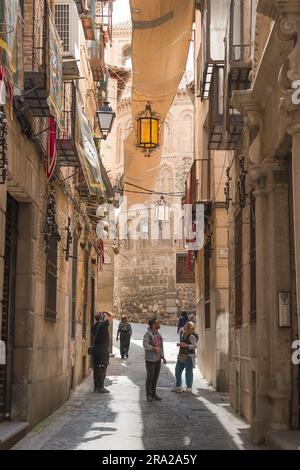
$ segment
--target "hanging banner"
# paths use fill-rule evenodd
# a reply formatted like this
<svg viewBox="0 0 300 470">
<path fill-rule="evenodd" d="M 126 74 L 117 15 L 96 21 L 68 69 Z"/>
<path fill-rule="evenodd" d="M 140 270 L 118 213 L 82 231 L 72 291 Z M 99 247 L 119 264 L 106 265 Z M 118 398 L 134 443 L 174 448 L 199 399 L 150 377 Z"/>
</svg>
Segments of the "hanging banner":
<svg viewBox="0 0 300 470">
<path fill-rule="evenodd" d="M 100 165 L 100 159 L 88 121 L 79 104 L 77 98 L 76 103 L 77 103 L 76 124 L 76 147 L 79 155 L 81 166 L 87 186 L 91 195 L 101 195 L 105 194 L 105 186 L 102 179 Z"/>
<path fill-rule="evenodd" d="M 47 100 L 51 114 L 55 119 L 58 126 L 61 130 L 64 128 L 63 111 L 64 90 L 63 81 L 63 73 L 62 69 L 63 59 L 63 51 L 60 37 L 50 14 L 48 18 L 49 22 L 49 46 L 48 44 L 49 52 L 48 74 L 49 80 L 48 86 L 49 90 L 49 95 Z"/>
<path fill-rule="evenodd" d="M 5 83 L 6 93 L 0 93 L 1 104 L 8 102 L 12 114 L 12 105 L 13 95 L 20 95 L 23 93 L 24 81 L 24 54 L 23 31 L 23 21 L 19 4 L 19 0 L 2 0 L 0 3 L 0 64 L 3 68 L 2 79 Z"/>
<path fill-rule="evenodd" d="M 153 153 L 150 158 L 145 158 L 135 146 L 135 131 L 130 133 L 124 144 L 124 178 L 127 183 L 150 189 L 154 189 L 160 166 L 160 160 L 163 144 L 163 123 L 175 96 L 185 71 L 192 34 L 193 17 L 195 5 L 194 0 L 130 0 L 133 33 L 132 38 L 132 60 L 133 72 L 132 95 L 132 118 L 135 123 L 135 116 L 141 111 L 145 109 L 145 105 L 150 101 L 152 110 L 161 115 L 160 130 L 160 149 Z M 142 203 L 150 196 L 131 193 L 125 191 L 129 205 L 136 203 Z"/>
<path fill-rule="evenodd" d="M 103 180 L 103 184 L 105 188 L 105 192 L 108 198 L 114 198 L 114 191 L 110 180 L 108 176 L 105 168 L 102 161 L 101 156 L 99 160 L 99 161 L 102 179 Z"/>
<path fill-rule="evenodd" d="M 52 116 L 49 119 L 49 127 L 47 139 L 47 146 L 46 169 L 46 178 L 47 182 L 50 181 L 53 175 L 56 166 L 57 158 L 56 132 L 56 125 L 55 120 Z"/>
</svg>

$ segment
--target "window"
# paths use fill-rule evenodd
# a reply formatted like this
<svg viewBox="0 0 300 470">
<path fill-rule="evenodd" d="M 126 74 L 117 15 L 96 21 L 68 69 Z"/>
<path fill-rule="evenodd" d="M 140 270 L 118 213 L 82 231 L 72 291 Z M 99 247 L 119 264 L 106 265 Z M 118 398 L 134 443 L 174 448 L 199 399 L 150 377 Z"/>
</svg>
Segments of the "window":
<svg viewBox="0 0 300 470">
<path fill-rule="evenodd" d="M 239 328 L 242 324 L 243 314 L 243 238 L 243 226 L 242 224 L 243 220 L 242 213 L 240 209 L 235 219 L 235 326 Z"/>
<path fill-rule="evenodd" d="M 46 265 L 46 308 L 45 317 L 49 320 L 56 321 L 57 313 L 56 309 L 57 307 L 57 243 L 58 243 L 56 235 L 53 235 L 49 243 L 49 248 L 47 252 Z"/>
<path fill-rule="evenodd" d="M 127 46 L 123 51 L 122 65 L 126 68 L 130 68 L 132 67 L 131 54 L 131 46 Z"/>
<path fill-rule="evenodd" d="M 204 298 L 205 320 L 205 329 L 209 329 L 211 327 L 210 302 L 210 248 L 208 244 L 206 244 L 204 248 Z"/>
<path fill-rule="evenodd" d="M 191 153 L 193 149 L 192 141 L 193 139 L 193 120 L 191 115 L 185 115 L 183 119 L 183 127 L 184 131 L 183 140 L 183 152 L 187 153 Z"/>
<path fill-rule="evenodd" d="M 177 252 L 176 257 L 176 282 L 179 283 L 194 283 L 195 281 L 195 275 L 194 271 L 192 271 L 188 270 L 187 266 L 188 258 L 188 254 L 186 253 L 182 253 L 178 254 Z"/>
<path fill-rule="evenodd" d="M 255 323 L 256 319 L 256 237 L 255 210 L 255 197 L 251 193 L 250 200 L 250 257 L 249 255 L 250 261 L 250 321 Z"/>
<path fill-rule="evenodd" d="M 78 255 L 78 238 L 74 238 L 73 246 L 72 277 L 72 299 L 71 328 L 71 338 L 75 340 L 76 330 L 76 308 L 77 286 L 77 275 L 78 259 L 77 261 Z"/>
<path fill-rule="evenodd" d="M 69 38 L 70 32 L 69 34 L 70 13 L 69 8 L 70 8 L 69 4 L 58 4 L 56 5 L 55 6 L 55 24 L 57 28 L 62 44 L 64 52 L 68 52 L 70 48 Z"/>
</svg>

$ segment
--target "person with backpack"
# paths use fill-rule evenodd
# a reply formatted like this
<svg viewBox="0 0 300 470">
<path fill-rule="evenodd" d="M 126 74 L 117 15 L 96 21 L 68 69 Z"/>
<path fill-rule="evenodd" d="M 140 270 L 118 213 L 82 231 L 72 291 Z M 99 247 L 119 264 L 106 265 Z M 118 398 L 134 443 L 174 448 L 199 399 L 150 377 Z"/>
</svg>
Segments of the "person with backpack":
<svg viewBox="0 0 300 470">
<path fill-rule="evenodd" d="M 176 393 L 188 392 L 192 392 L 193 378 L 193 369 L 195 366 L 196 350 L 197 346 L 198 336 L 195 330 L 195 324 L 189 321 L 188 321 L 183 329 L 180 339 L 180 343 L 177 343 L 179 350 L 177 361 L 175 369 L 176 386 L 171 390 Z M 185 389 L 182 388 L 182 374 L 185 369 L 186 386 L 188 387 Z"/>
<path fill-rule="evenodd" d="M 109 350 L 110 342 L 109 327 L 113 320 L 113 314 L 110 312 L 98 312 L 95 317 L 96 322 L 92 329 L 92 342 L 91 351 L 93 367 L 94 385 L 94 391 L 100 393 L 110 393 L 104 386 L 108 364 L 109 364 Z"/>
<path fill-rule="evenodd" d="M 120 323 L 119 324 L 116 339 L 117 342 L 119 338 L 120 335 L 120 350 L 121 358 L 124 359 L 125 357 L 128 358 L 129 349 L 130 345 L 130 341 L 132 333 L 132 328 L 129 322 L 128 323 L 128 319 L 127 315 L 123 315 Z"/>
<path fill-rule="evenodd" d="M 148 323 L 149 328 L 144 336 L 143 342 L 143 346 L 145 350 L 145 359 L 147 375 L 146 380 L 146 396 L 147 402 L 161 401 L 161 397 L 157 396 L 156 389 L 157 383 L 159 376 L 161 368 L 161 360 L 166 365 L 166 360 L 164 356 L 163 339 L 159 332 L 160 327 L 160 323 L 157 319 L 153 318 Z"/>
</svg>

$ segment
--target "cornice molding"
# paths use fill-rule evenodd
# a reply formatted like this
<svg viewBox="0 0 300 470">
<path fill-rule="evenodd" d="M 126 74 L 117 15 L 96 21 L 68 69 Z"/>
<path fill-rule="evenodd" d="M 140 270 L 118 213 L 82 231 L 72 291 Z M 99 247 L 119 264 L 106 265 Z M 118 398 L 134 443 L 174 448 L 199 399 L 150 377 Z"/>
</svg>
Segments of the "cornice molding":
<svg viewBox="0 0 300 470">
<path fill-rule="evenodd" d="M 253 90 L 248 90 L 246 91 L 237 91 L 233 92 L 232 102 L 233 106 L 245 116 L 245 122 L 249 137 L 249 149 L 247 158 L 250 165 L 258 166 L 263 158 L 262 149 L 261 134 L 263 130 L 263 120 L 261 111 L 253 94 Z"/>
<path fill-rule="evenodd" d="M 276 20 L 280 15 L 285 14 L 300 14 L 300 4 L 299 0 L 259 0 L 257 7 L 257 12 Z"/>
</svg>

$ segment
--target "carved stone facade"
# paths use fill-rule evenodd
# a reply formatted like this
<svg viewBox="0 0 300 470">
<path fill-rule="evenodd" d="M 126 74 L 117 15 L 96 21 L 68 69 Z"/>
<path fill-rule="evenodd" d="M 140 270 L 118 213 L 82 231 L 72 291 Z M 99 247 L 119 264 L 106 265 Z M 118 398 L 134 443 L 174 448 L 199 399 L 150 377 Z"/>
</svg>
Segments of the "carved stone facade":
<svg viewBox="0 0 300 470">
<path fill-rule="evenodd" d="M 229 251 L 232 286 L 230 301 L 230 396 L 235 409 L 251 423 L 253 442 L 260 443 L 272 438 L 272 431 L 299 429 L 300 424 L 299 407 L 299 367 L 292 364 L 291 358 L 293 341 L 299 337 L 300 325 L 299 305 L 300 295 L 299 275 L 300 271 L 299 249 L 300 245 L 299 213 L 299 163 L 300 147 L 299 106 L 292 104 L 293 82 L 300 77 L 299 45 L 300 37 L 300 4 L 294 1 L 259 1 L 256 28 L 256 43 L 270 31 L 263 52 L 259 46 L 254 49 L 254 71 L 251 90 L 233 93 L 233 105 L 245 116 L 245 128 L 239 145 L 233 155 L 236 169 L 241 156 L 245 157 L 247 205 L 242 211 L 234 207 L 230 208 Z M 242 263 L 242 322 L 237 321 L 237 287 L 235 283 L 236 263 L 234 249 L 239 220 L 242 220 L 242 242 L 243 246 Z M 231 191 L 234 195 L 238 182 L 238 173 L 232 170 Z M 285 321 L 283 317 L 282 299 L 286 295 L 288 299 L 288 315 Z M 255 270 L 251 272 L 251 253 L 255 252 Z M 255 303 L 255 314 L 251 316 L 251 307 Z M 254 232 L 250 231 L 254 221 Z"/>
<path fill-rule="evenodd" d="M 271 442 L 274 432 L 300 429 L 299 396 L 299 365 L 292 362 L 293 347 L 300 334 L 300 163 L 300 105 L 293 99 L 300 77 L 300 3 L 296 0 L 259 0 L 253 3 L 253 14 L 251 30 L 246 31 L 246 36 L 251 38 L 251 55 L 249 80 L 245 83 L 233 76 L 245 67 L 249 73 L 249 64 L 239 60 L 230 60 L 230 47 L 240 47 L 226 39 L 229 64 L 224 63 L 225 90 L 232 86 L 232 96 L 224 104 L 223 123 L 223 134 L 220 148 L 229 148 L 223 156 L 227 161 L 227 180 L 219 176 L 221 186 L 225 185 L 225 196 L 228 213 L 225 217 L 228 239 L 223 235 L 223 239 L 228 248 L 228 265 L 224 268 L 228 275 L 228 305 L 229 317 L 224 322 L 228 337 L 229 345 L 227 349 L 228 385 L 232 405 L 251 425 L 252 440 L 256 443 Z M 219 350 L 216 338 L 205 326 L 206 316 L 204 300 L 200 298 L 198 315 L 203 320 L 197 323 L 203 339 L 199 352 L 201 370 L 206 377 L 215 377 L 215 358 Z M 207 105 L 205 99 L 198 106 L 196 98 L 196 127 L 200 129 L 195 148 L 207 150 L 206 117 Z M 243 118 L 240 135 L 234 146 L 230 148 L 228 137 L 228 113 L 232 113 L 232 108 L 238 111 Z M 200 193 L 204 194 L 214 170 L 207 172 L 203 168 L 204 163 L 199 163 Z M 205 289 L 201 283 L 204 253 L 199 252 L 197 259 L 197 290 L 205 299 Z M 231 26 L 247 28 L 242 9 L 237 17 L 230 16 Z M 201 12 L 196 10 L 196 31 L 200 30 Z M 200 48 L 202 37 L 196 33 L 196 53 Z M 210 94 L 208 117 L 214 104 Z M 197 106 L 202 109 L 197 118 Z M 215 280 L 210 280 L 210 286 L 214 286 Z M 216 240 L 221 241 L 212 230 Z"/>
</svg>

